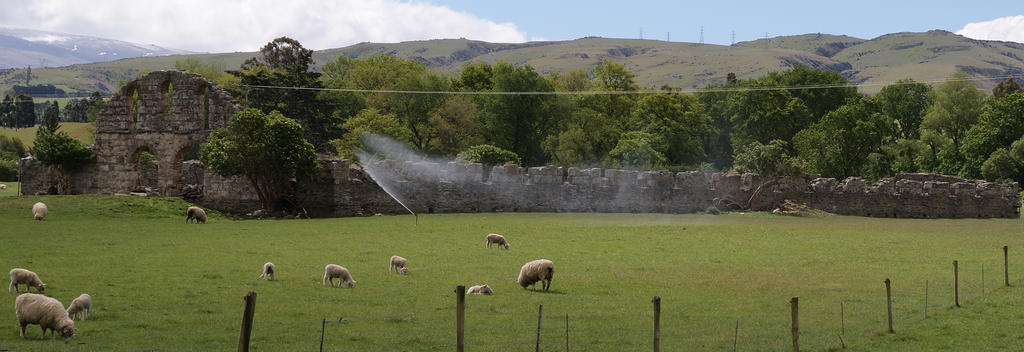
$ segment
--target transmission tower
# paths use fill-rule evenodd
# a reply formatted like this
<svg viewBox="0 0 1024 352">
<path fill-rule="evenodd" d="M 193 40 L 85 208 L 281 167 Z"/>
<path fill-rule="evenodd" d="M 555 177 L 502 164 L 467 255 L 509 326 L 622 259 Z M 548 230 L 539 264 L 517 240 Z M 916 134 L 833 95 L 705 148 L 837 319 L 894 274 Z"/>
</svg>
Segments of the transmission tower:
<svg viewBox="0 0 1024 352">
<path fill-rule="evenodd" d="M 640 27 L 639 38 L 640 39 L 642 40 L 643 38 L 643 29 L 644 28 Z"/>
<path fill-rule="evenodd" d="M 736 45 L 735 44 L 735 30 L 731 31 L 731 42 L 730 46 Z"/>
<path fill-rule="evenodd" d="M 700 29 L 699 42 L 700 44 L 704 44 L 704 26 L 702 25 L 701 24 Z"/>
</svg>

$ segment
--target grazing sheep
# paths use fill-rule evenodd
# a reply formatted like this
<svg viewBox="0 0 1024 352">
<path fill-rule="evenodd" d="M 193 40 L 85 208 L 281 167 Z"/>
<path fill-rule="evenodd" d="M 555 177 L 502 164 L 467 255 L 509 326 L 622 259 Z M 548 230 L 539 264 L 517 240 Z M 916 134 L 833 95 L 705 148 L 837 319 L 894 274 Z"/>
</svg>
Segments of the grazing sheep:
<svg viewBox="0 0 1024 352">
<path fill-rule="evenodd" d="M 67 314 L 73 319 L 80 314 L 80 320 L 88 319 L 90 313 L 91 307 L 91 295 L 83 293 L 78 297 L 72 301 L 67 310 Z"/>
<path fill-rule="evenodd" d="M 323 286 L 330 282 L 331 287 L 335 287 L 333 281 L 334 278 L 339 278 L 339 283 L 338 287 L 340 287 L 342 283 L 346 283 L 349 288 L 352 288 L 356 282 L 352 277 L 347 269 L 341 266 L 334 264 L 329 264 L 325 266 L 325 272 L 323 278 Z"/>
<path fill-rule="evenodd" d="M 395 255 L 390 258 L 389 274 L 394 268 L 394 272 L 404 275 L 408 272 L 407 264 L 407 260 L 400 256 Z"/>
<path fill-rule="evenodd" d="M 478 285 L 470 287 L 466 292 L 468 294 L 474 294 L 491 295 L 493 292 L 491 288 L 487 285 L 483 285 Z"/>
<path fill-rule="evenodd" d="M 268 262 L 263 265 L 262 273 L 259 277 L 260 279 L 269 280 L 275 280 L 275 273 L 276 267 L 272 262 Z"/>
<path fill-rule="evenodd" d="M 192 206 L 187 208 L 186 214 L 187 216 L 186 220 L 186 224 L 193 220 L 197 223 L 205 223 L 207 219 L 207 216 L 204 210 L 198 207 Z"/>
<path fill-rule="evenodd" d="M 510 245 L 506 239 L 501 235 L 492 233 L 486 236 L 486 247 L 491 248 L 493 244 L 498 244 L 499 248 L 504 247 L 505 249 L 509 249 Z"/>
<path fill-rule="evenodd" d="M 40 279 L 36 273 L 25 269 L 15 268 L 10 271 L 10 278 L 9 293 L 15 292 L 18 292 L 18 284 L 24 284 L 28 286 L 26 289 L 29 293 L 29 287 L 35 287 L 39 293 L 44 291 L 46 285 Z"/>
<path fill-rule="evenodd" d="M 46 205 L 42 202 L 38 202 L 33 205 L 32 210 L 33 215 L 35 220 L 43 220 L 47 213 L 48 209 Z"/>
<path fill-rule="evenodd" d="M 0 184 L 0 190 L 6 190 L 7 188 L 6 184 Z"/>
<path fill-rule="evenodd" d="M 47 330 L 51 330 L 51 337 L 55 339 L 56 335 L 52 332 L 59 332 L 62 337 L 66 339 L 71 338 L 74 333 L 74 324 L 64 307 L 58 300 L 39 294 L 26 293 L 18 296 L 15 303 L 16 314 L 20 327 L 20 337 L 25 338 L 25 329 L 28 324 L 37 324 L 41 326 L 43 333 L 42 338 L 45 338 Z"/>
<path fill-rule="evenodd" d="M 533 290 L 536 290 L 535 283 L 541 280 L 542 284 L 542 289 L 545 291 L 549 290 L 552 278 L 553 278 L 553 262 L 546 259 L 538 259 L 524 264 L 516 281 L 524 288 L 532 284 L 533 286 Z"/>
</svg>

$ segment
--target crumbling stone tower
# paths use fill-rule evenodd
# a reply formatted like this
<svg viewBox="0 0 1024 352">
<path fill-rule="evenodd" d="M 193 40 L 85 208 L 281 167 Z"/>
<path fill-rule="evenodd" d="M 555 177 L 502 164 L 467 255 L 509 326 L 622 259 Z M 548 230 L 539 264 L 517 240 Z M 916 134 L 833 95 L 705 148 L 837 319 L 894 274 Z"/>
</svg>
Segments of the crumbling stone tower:
<svg viewBox="0 0 1024 352">
<path fill-rule="evenodd" d="M 123 85 L 118 94 L 111 98 L 95 121 L 95 142 L 93 149 L 97 158 L 91 177 L 92 185 L 84 185 L 88 193 L 124 193 L 143 188 L 149 188 L 155 193 L 167 196 L 176 196 L 181 192 L 182 161 L 198 158 L 199 147 L 213 129 L 223 128 L 230 116 L 241 108 L 230 95 L 211 81 L 196 74 L 178 71 L 156 71 Z M 153 154 L 156 160 L 155 170 L 144 172 L 138 171 L 139 157 L 144 151 Z"/>
</svg>

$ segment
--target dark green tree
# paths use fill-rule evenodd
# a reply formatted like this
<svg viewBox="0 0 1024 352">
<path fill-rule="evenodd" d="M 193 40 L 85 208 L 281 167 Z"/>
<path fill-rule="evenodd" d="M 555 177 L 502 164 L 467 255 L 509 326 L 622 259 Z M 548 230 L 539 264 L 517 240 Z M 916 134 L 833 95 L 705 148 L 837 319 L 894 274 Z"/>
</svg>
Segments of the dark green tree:
<svg viewBox="0 0 1024 352">
<path fill-rule="evenodd" d="M 304 136 L 319 151 L 330 151 L 328 140 L 341 132 L 337 130 L 337 119 L 331 114 L 326 112 L 322 102 L 317 99 L 317 91 L 309 89 L 265 88 L 273 87 L 322 88 L 318 73 L 310 70 L 313 64 L 312 51 L 303 47 L 298 41 L 287 37 L 282 37 L 273 40 L 262 48 L 257 56 L 246 61 L 242 66 L 240 71 L 228 71 L 237 77 L 242 85 L 247 86 L 233 91 L 237 99 L 242 100 L 247 107 L 260 109 L 266 114 L 275 111 L 293 118 L 303 126 Z"/>
<path fill-rule="evenodd" d="M 264 209 L 270 210 L 289 209 L 299 205 L 286 198 L 292 189 L 289 180 L 312 172 L 319 167 L 313 146 L 303 138 L 303 128 L 299 123 L 275 111 L 266 114 L 257 109 L 249 108 L 234 114 L 228 121 L 226 127 L 213 131 L 200 151 L 202 162 L 214 172 L 224 177 L 241 176 L 247 180 L 256 192 Z"/>
<path fill-rule="evenodd" d="M 0 127 L 16 127 L 15 107 L 13 99 L 10 95 L 5 95 L 3 100 L 0 104 Z"/>
<path fill-rule="evenodd" d="M 443 106 L 431 112 L 429 118 L 430 131 L 431 135 L 429 148 L 430 152 L 449 156 L 453 156 L 471 146 L 484 143 L 483 132 L 483 127 L 478 117 L 477 106 L 469 99 L 462 96 L 454 96 L 447 98 Z"/>
<path fill-rule="evenodd" d="M 37 116 L 35 112 L 35 105 L 31 96 L 20 94 L 14 98 L 14 119 L 15 123 L 13 127 L 18 128 L 23 128 L 35 126 Z"/>
<path fill-rule="evenodd" d="M 550 115 L 554 97 L 550 95 L 526 94 L 504 94 L 479 97 L 482 118 L 487 141 L 498 147 L 512 151 L 521 157 L 526 166 L 542 164 L 546 161 L 540 142 L 547 136 L 543 134 L 556 117 Z M 501 92 L 553 92 L 552 84 L 528 65 L 517 67 L 505 62 L 497 62 L 493 68 L 494 74 L 492 91 Z"/>
<path fill-rule="evenodd" d="M 770 73 L 767 77 L 761 79 L 775 82 L 779 87 L 799 87 L 803 86 L 814 87 L 810 89 L 793 89 L 789 91 L 792 96 L 802 101 L 807 108 L 811 116 L 812 122 L 817 122 L 826 114 L 845 104 L 847 100 L 858 96 L 857 88 L 852 86 L 845 86 L 848 82 L 838 72 L 816 69 L 798 65 L 788 70 Z M 827 88 L 821 86 L 836 86 Z"/>
<path fill-rule="evenodd" d="M 52 133 L 56 132 L 59 127 L 60 117 L 60 113 L 58 103 L 54 100 L 51 105 L 49 103 L 43 115 L 42 123 L 39 128 L 38 132 L 45 130 L 48 132 Z"/>
<path fill-rule="evenodd" d="M 934 94 L 930 86 L 916 82 L 911 79 L 904 79 L 890 85 L 885 86 L 875 97 L 883 113 L 894 120 L 892 136 L 896 139 L 916 139 L 920 137 L 919 128 L 924 117 L 933 103 Z"/>
<path fill-rule="evenodd" d="M 983 164 L 981 170 L 985 178 L 992 181 L 1013 181 L 1019 184 L 1024 183 L 1024 137 L 1014 142 L 1009 148 L 998 148 Z"/>
<path fill-rule="evenodd" d="M 1010 77 L 996 85 L 992 91 L 994 99 L 999 99 L 1007 95 L 1017 92 L 1022 91 L 1022 87 L 1015 81 L 1011 75 Z"/>
<path fill-rule="evenodd" d="M 727 109 L 732 127 L 731 137 L 734 150 L 744 149 L 743 146 L 752 142 L 768 144 L 773 140 L 790 141 L 796 133 L 810 125 L 812 116 L 803 101 L 791 95 L 788 90 L 759 89 L 772 86 L 770 82 L 753 82 L 750 86 L 755 89 L 738 91 L 730 95 Z"/>
<path fill-rule="evenodd" d="M 367 108 L 347 120 L 342 124 L 341 129 L 345 131 L 341 138 L 330 141 L 335 147 L 340 157 L 352 160 L 356 159 L 355 150 L 362 147 L 362 138 L 364 134 L 371 133 L 392 138 L 404 144 L 410 139 L 410 133 L 398 118 L 392 114 L 383 114 L 379 110 L 372 108 Z"/>
</svg>

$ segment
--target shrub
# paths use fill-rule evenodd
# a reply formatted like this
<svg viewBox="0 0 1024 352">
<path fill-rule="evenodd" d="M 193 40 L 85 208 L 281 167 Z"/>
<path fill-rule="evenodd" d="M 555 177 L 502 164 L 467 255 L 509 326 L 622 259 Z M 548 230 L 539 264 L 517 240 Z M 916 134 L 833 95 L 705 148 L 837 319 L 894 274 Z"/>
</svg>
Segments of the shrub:
<svg viewBox="0 0 1024 352">
<path fill-rule="evenodd" d="M 496 165 L 513 164 L 520 164 L 520 157 L 514 152 L 491 145 L 484 144 L 470 147 L 457 155 L 457 160 L 466 163 L 480 163 L 487 167 Z"/>
</svg>

